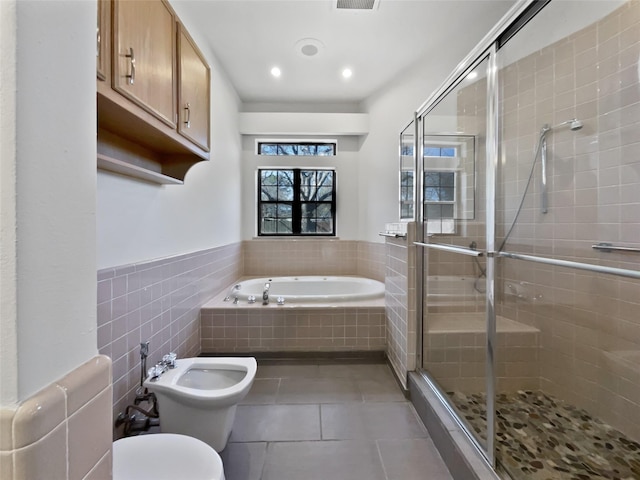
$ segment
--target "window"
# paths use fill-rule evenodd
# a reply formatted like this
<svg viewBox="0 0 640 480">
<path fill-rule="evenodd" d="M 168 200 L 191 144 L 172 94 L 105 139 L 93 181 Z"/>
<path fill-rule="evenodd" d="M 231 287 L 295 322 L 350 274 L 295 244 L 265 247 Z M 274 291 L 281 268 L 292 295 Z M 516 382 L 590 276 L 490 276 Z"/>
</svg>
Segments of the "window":
<svg viewBox="0 0 640 480">
<path fill-rule="evenodd" d="M 258 236 L 335 236 L 336 189 L 336 171 L 327 169 L 258 169 Z"/>
<path fill-rule="evenodd" d="M 445 170 L 425 170 L 424 175 L 424 217 L 427 222 L 427 234 L 455 234 L 455 225 L 456 171 L 449 169 Z M 426 145 L 424 151 L 425 163 L 428 163 L 427 157 L 438 158 L 457 158 L 457 149 L 453 147 L 445 147 Z"/>
<path fill-rule="evenodd" d="M 336 143 L 322 143 L 306 142 L 296 143 L 274 142 L 258 142 L 258 155 L 283 156 L 334 156 L 336 153 Z"/>
</svg>

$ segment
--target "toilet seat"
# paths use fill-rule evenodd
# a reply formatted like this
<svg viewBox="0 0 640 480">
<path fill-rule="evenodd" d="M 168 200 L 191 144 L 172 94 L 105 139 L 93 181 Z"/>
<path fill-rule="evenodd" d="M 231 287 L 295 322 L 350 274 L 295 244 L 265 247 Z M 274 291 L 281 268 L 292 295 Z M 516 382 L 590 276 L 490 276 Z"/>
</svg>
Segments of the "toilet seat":
<svg viewBox="0 0 640 480">
<path fill-rule="evenodd" d="M 195 438 L 179 434 L 163 433 L 157 433 L 124 438 L 115 441 L 113 445 L 113 480 L 173 480 L 181 478 L 192 480 L 225 480 L 222 461 L 217 452 L 207 444 Z"/>
</svg>

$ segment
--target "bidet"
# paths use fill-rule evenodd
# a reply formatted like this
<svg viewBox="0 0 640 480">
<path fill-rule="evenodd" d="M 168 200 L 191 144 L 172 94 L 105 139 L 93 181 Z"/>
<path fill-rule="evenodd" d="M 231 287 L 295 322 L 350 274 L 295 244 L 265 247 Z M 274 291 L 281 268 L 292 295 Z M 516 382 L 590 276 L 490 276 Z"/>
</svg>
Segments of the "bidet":
<svg viewBox="0 0 640 480">
<path fill-rule="evenodd" d="M 176 368 L 169 370 L 155 378 L 148 377 L 144 385 L 156 395 L 161 419 L 160 428 L 162 432 L 188 435 L 200 439 L 218 451 L 224 449 L 231 433 L 237 405 L 247 394 L 253 383 L 257 369 L 256 359 L 252 357 L 199 357 L 176 360 Z"/>
</svg>

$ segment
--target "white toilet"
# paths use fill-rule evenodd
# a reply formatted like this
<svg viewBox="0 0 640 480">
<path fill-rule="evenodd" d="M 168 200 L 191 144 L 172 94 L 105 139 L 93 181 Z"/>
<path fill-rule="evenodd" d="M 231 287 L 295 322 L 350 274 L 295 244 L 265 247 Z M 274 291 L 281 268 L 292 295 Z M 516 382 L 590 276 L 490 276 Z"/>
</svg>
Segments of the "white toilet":
<svg viewBox="0 0 640 480">
<path fill-rule="evenodd" d="M 256 376 L 257 364 L 254 357 L 198 357 L 176 360 L 176 367 L 167 371 L 154 380 L 147 378 L 143 385 L 156 395 L 160 417 L 160 430 L 165 433 L 175 433 L 191 436 L 202 440 L 218 452 L 224 449 L 232 429 L 237 405 L 248 393 Z"/>
<path fill-rule="evenodd" d="M 114 442 L 113 447 L 113 480 L 142 480 L 146 479 L 161 480 L 187 479 L 192 480 L 225 480 L 222 461 L 218 453 L 208 445 L 198 439 L 183 435 L 158 433 L 123 438 Z"/>
</svg>

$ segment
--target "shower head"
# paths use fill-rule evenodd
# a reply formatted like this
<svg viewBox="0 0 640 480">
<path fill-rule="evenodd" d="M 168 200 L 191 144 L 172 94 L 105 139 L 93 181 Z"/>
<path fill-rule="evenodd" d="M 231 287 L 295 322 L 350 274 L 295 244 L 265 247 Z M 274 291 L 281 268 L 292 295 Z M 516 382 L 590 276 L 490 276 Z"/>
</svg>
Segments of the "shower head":
<svg viewBox="0 0 640 480">
<path fill-rule="evenodd" d="M 548 132 L 554 129 L 567 125 L 569 125 L 571 131 L 575 131 L 579 130 L 583 128 L 583 124 L 579 119 L 573 118 L 575 119 L 568 120 L 560 123 L 554 126 L 550 126 L 549 124 L 544 124 L 541 129 L 540 134 L 541 139 L 545 137 Z"/>
<path fill-rule="evenodd" d="M 569 125 L 571 130 L 574 131 L 580 130 L 583 126 L 583 123 L 579 120 L 575 118 L 561 123 L 551 128 L 556 128 L 562 126 Z"/>
</svg>

